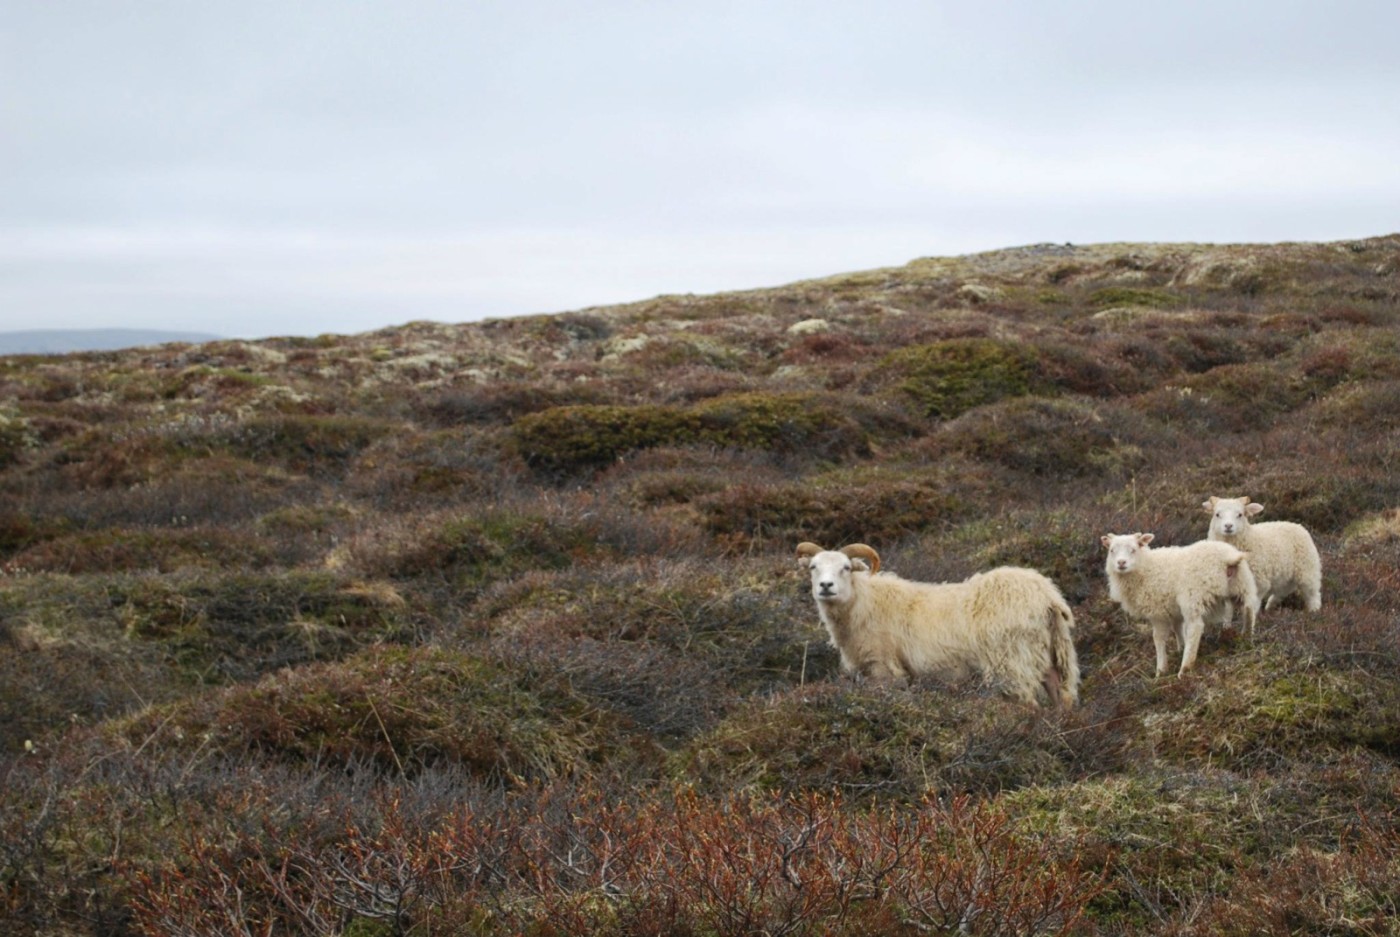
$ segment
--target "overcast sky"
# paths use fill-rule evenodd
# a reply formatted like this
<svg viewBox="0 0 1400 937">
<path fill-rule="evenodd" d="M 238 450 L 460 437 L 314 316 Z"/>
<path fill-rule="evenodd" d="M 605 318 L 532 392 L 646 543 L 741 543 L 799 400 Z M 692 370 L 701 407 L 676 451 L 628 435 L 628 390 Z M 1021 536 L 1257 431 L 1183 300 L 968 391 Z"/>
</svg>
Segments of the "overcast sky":
<svg viewBox="0 0 1400 937">
<path fill-rule="evenodd" d="M 240 337 L 358 332 L 423 318 L 448 322 L 575 309 L 674 293 L 750 288 L 952 254 L 1048 241 L 1324 241 L 1400 231 L 1400 1 L 993 0 L 725 2 L 714 0 L 271 0 L 0 0 L 0 329 L 121 327 L 189 329 Z"/>
</svg>

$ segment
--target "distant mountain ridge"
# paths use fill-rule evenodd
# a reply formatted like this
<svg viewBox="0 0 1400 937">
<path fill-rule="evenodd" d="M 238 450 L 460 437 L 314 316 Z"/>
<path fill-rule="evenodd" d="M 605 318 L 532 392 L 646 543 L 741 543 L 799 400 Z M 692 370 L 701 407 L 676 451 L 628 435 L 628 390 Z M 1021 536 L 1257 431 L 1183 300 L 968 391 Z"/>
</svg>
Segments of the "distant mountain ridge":
<svg viewBox="0 0 1400 937">
<path fill-rule="evenodd" d="M 87 351 L 104 351 L 175 342 L 196 343 L 217 340 L 222 337 L 209 333 L 177 331 L 115 328 L 111 329 L 55 329 L 23 330 L 0 332 L 0 355 L 27 354 L 58 354 Z"/>
</svg>

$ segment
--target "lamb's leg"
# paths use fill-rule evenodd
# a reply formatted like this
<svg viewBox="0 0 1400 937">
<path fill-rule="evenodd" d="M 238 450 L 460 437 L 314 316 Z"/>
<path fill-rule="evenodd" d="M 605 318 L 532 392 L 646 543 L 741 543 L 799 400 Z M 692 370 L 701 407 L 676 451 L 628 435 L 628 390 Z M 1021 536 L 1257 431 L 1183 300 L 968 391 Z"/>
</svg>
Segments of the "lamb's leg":
<svg viewBox="0 0 1400 937">
<path fill-rule="evenodd" d="M 1193 668 L 1196 660 L 1200 641 L 1204 630 L 1204 619 L 1199 615 L 1184 622 L 1183 626 L 1185 634 L 1182 652 L 1182 662 L 1177 676 L 1182 676 Z"/>
<path fill-rule="evenodd" d="M 1174 624 L 1170 621 L 1157 620 L 1152 622 L 1153 636 L 1156 653 L 1156 676 L 1161 677 L 1166 673 L 1168 660 L 1168 639 L 1174 630 Z"/>
</svg>

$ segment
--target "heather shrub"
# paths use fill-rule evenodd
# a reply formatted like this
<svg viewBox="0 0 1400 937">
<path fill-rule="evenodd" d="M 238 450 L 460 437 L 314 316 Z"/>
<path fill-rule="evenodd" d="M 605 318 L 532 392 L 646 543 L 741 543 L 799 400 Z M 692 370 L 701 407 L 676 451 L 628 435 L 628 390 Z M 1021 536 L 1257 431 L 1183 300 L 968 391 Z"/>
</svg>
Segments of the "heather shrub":
<svg viewBox="0 0 1400 937">
<path fill-rule="evenodd" d="M 439 512 L 423 517 L 410 517 L 394 528 L 381 528 L 352 542 L 349 549 L 354 565 L 372 576 L 443 586 L 458 594 L 475 595 L 492 582 L 507 579 L 527 570 L 564 568 L 579 560 L 607 551 L 600 541 L 597 518 L 581 516 L 586 512 L 497 505 L 478 512 Z"/>
<path fill-rule="evenodd" d="M 904 428 L 885 426 L 877 408 L 867 405 L 852 410 L 840 401 L 807 394 L 752 394 L 717 397 L 688 408 L 652 405 L 554 408 L 516 420 L 511 431 L 516 449 L 530 466 L 558 474 L 605 466 L 631 451 L 661 446 L 674 446 L 701 443 L 726 448 L 759 449 L 808 458 L 836 459 L 867 452 L 872 431 L 862 425 L 863 418 L 881 431 Z"/>
<path fill-rule="evenodd" d="M 946 424 L 933 441 L 940 450 L 999 464 L 1013 470 L 1047 478 L 1066 478 L 1107 475 L 1123 477 L 1144 467 L 1150 451 L 1158 447 L 1171 448 L 1170 432 L 1164 428 L 1148 425 L 1125 408 L 1108 404 L 1092 404 L 1081 400 L 1023 397 L 980 408 Z"/>
<path fill-rule="evenodd" d="M 28 419 L 18 413 L 0 410 L 0 471 L 20 461 L 26 451 L 34 447 L 38 440 L 31 427 Z"/>
<path fill-rule="evenodd" d="M 411 632 L 405 599 L 388 584 L 345 579 L 330 573 L 306 571 L 263 572 L 197 572 L 168 577 L 117 577 L 108 582 L 112 616 L 130 639 L 157 644 L 191 679 L 206 682 L 247 679 L 270 670 L 314 660 L 337 658 L 375 641 L 405 637 Z"/>
<path fill-rule="evenodd" d="M 1390 676 L 1382 676 L 1360 667 L 1297 659 L 1274 648 L 1262 647 L 1212 660 L 1212 679 L 1195 684 L 1186 698 L 1175 700 L 1170 711 L 1158 714 L 1152 721 L 1148 736 L 1159 758 L 1186 766 L 1206 761 L 1219 767 L 1242 772 L 1257 770 L 1277 771 L 1299 758 L 1317 758 L 1328 752 L 1340 754 L 1365 747 L 1392 756 L 1400 752 L 1400 685 Z"/>
<path fill-rule="evenodd" d="M 886 543 L 926 530 L 942 527 L 968 510 L 967 492 L 976 488 L 976 482 L 962 481 L 949 473 L 919 473 L 912 471 L 872 472 L 841 471 L 780 484 L 757 485 L 741 484 L 695 501 L 704 528 L 735 550 L 752 545 L 790 548 L 800 541 L 809 540 L 828 545 L 855 542 Z"/>
<path fill-rule="evenodd" d="M 671 758 L 672 776 L 708 791 L 757 790 L 767 791 L 838 790 L 855 799 L 880 801 L 915 801 L 927 794 L 972 793 L 986 796 L 1030 785 L 1056 785 L 1066 781 L 1078 758 L 1060 731 L 1060 717 L 1004 700 L 974 682 L 949 687 L 927 678 L 909 688 L 862 687 L 834 676 L 825 681 L 744 703 L 711 730 L 694 738 Z"/>
<path fill-rule="evenodd" d="M 585 774 L 607 765 L 616 770 L 646 749 L 632 742 L 621 721 L 602 712 L 562 684 L 546 685 L 484 658 L 441 649 L 377 646 L 339 662 L 301 667 L 116 722 L 111 729 L 127 739 L 168 749 L 201 750 L 232 756 L 245 754 L 302 764 L 334 765 L 343 770 L 368 770 L 411 776 L 433 766 L 449 765 L 498 785 Z"/>
<path fill-rule="evenodd" d="M 508 424 L 525 415 L 563 406 L 594 406 L 608 403 L 608 394 L 595 382 L 576 382 L 558 385 L 518 380 L 466 384 L 431 390 L 414 402 L 413 413 L 429 425 L 445 428 L 466 425 L 493 424 Z"/>
<path fill-rule="evenodd" d="M 253 569 L 265 568 L 273 562 L 272 548 L 248 532 L 226 528 L 201 527 L 177 529 L 145 528 L 107 528 L 58 536 L 16 552 L 5 565 L 33 572 L 58 572 L 75 575 L 149 570 L 164 573 L 190 568 L 214 570 L 241 567 Z"/>
<path fill-rule="evenodd" d="M 564 473 L 605 466 L 627 452 L 662 445 L 682 445 L 699 440 L 699 422 L 693 413 L 670 407 L 644 405 L 640 406 L 574 406 L 553 408 L 517 419 L 512 425 L 511 432 L 517 451 L 530 466 L 550 472 Z"/>
<path fill-rule="evenodd" d="M 503 455 L 492 441 L 480 434 L 440 429 L 430 433 L 408 432 L 397 433 L 373 443 L 350 464 L 345 479 L 345 490 L 355 498 L 390 506 L 414 506 L 429 502 L 457 502 L 490 497 L 521 485 L 527 472 L 519 462 Z"/>
<path fill-rule="evenodd" d="M 1037 359 L 1035 352 L 1023 343 L 980 338 L 946 340 L 891 352 L 879 361 L 866 380 L 872 388 L 892 386 L 899 390 L 923 416 L 949 419 L 978 406 L 1030 392 Z"/>
<path fill-rule="evenodd" d="M 650 561 L 644 566 L 533 572 L 493 586 L 476 605 L 477 613 L 489 620 L 492 634 L 504 645 L 537 639 L 586 640 L 608 647 L 643 645 L 704 665 L 708 687 L 733 694 L 750 693 L 799 682 L 830 663 L 830 655 L 810 649 L 812 611 L 795 576 L 775 578 L 771 562 L 706 560 Z M 683 691 L 678 687 L 661 688 L 669 694 Z"/>
<path fill-rule="evenodd" d="M 1101 308 L 1127 306 L 1136 306 L 1167 309 L 1175 308 L 1184 304 L 1185 298 L 1166 290 L 1150 288 L 1115 286 L 1099 288 L 1090 293 L 1087 300 L 1090 305 Z"/>
<path fill-rule="evenodd" d="M 377 418 L 354 415 L 325 415 L 273 414 L 253 417 L 222 429 L 222 440 L 235 455 L 261 462 L 268 461 L 282 465 L 293 471 L 315 475 L 340 475 L 354 458 L 376 441 L 398 430 L 395 423 Z"/>
</svg>

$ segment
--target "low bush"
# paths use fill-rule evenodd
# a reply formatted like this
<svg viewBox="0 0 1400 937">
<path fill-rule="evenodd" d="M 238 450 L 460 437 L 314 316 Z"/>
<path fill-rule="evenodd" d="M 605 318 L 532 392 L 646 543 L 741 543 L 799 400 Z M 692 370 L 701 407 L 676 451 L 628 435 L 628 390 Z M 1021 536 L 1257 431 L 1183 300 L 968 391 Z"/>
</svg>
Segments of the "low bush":
<svg viewBox="0 0 1400 937">
<path fill-rule="evenodd" d="M 878 408 L 867 405 L 852 410 L 840 401 L 807 394 L 770 394 L 752 393 L 713 398 L 688 408 L 657 405 L 573 407 L 554 408 L 516 420 L 511 431 L 517 451 L 531 466 L 552 473 L 564 474 L 607 466 L 631 451 L 656 447 L 704 444 L 725 448 L 760 449 L 782 455 L 821 459 L 837 459 L 869 452 L 870 438 L 877 432 L 910 432 L 899 420 L 880 419 Z"/>
<path fill-rule="evenodd" d="M 906 471 L 860 473 L 843 471 L 780 484 L 757 485 L 741 484 L 696 500 L 703 527 L 734 551 L 754 546 L 791 548 L 804 539 L 831 546 L 855 542 L 887 543 L 927 530 L 939 529 L 968 511 L 968 491 L 977 487 L 974 481 L 960 481 L 951 473 L 921 473 Z"/>
<path fill-rule="evenodd" d="M 178 529 L 134 529 L 110 528 L 55 537 L 16 552 L 4 566 L 35 572 L 58 572 L 74 574 L 150 571 L 165 573 L 183 569 L 265 568 L 273 563 L 273 549 L 248 532 L 206 527 Z"/>
<path fill-rule="evenodd" d="M 629 738 L 626 726 L 561 685 L 544 685 L 483 658 L 442 649 L 378 646 L 338 662 L 287 670 L 257 682 L 150 711 L 116 723 L 110 728 L 132 743 L 234 756 L 248 756 L 412 776 L 433 765 L 452 765 L 497 786 L 587 774 L 605 766 L 614 771 L 646 749 Z"/>
<path fill-rule="evenodd" d="M 346 579 L 329 573 L 301 572 L 200 572 L 168 577 L 117 577 L 107 584 L 112 616 L 129 638 L 158 645 L 191 679 L 203 683 L 245 680 L 278 668 L 320 659 L 335 659 L 373 642 L 405 637 L 412 632 L 406 602 L 394 588 L 385 584 Z"/>
<path fill-rule="evenodd" d="M 946 424 L 932 442 L 938 449 L 997 464 L 1016 471 L 1053 479 L 1093 476 L 1127 477 L 1145 466 L 1153 449 L 1171 448 L 1171 432 L 1164 427 L 1154 427 L 1120 406 L 1075 400 L 1024 397 L 980 408 Z"/>
<path fill-rule="evenodd" d="M 972 408 L 1007 398 L 1026 394 L 1031 391 L 1038 355 L 1023 343 L 980 338 L 948 339 L 892 352 L 878 362 L 865 381 L 873 389 L 892 386 L 908 398 L 917 411 L 926 417 L 950 419 Z"/>
</svg>

